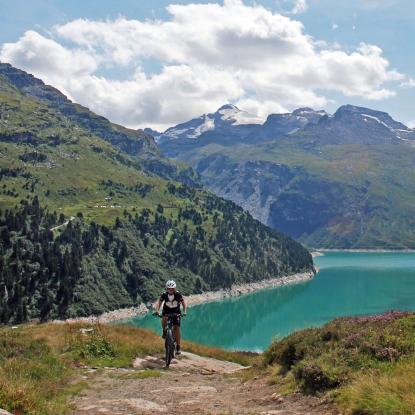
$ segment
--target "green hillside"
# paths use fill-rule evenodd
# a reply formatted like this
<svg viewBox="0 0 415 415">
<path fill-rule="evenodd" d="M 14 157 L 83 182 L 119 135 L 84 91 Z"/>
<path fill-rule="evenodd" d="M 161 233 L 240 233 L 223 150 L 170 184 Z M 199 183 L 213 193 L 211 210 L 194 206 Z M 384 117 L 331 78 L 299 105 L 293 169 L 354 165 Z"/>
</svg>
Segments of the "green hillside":
<svg viewBox="0 0 415 415">
<path fill-rule="evenodd" d="M 139 158 L 131 156 L 98 137 L 48 106 L 22 94 L 8 83 L 0 81 L 0 109 L 1 113 L 0 126 L 1 194 L 0 206 L 5 208 L 14 206 L 17 201 L 37 195 L 41 203 L 47 203 L 50 209 L 59 209 L 70 215 L 82 208 L 86 217 L 103 221 L 111 221 L 125 208 L 131 208 L 138 203 L 143 207 L 155 208 L 158 203 L 172 204 L 173 200 L 163 190 L 167 182 L 160 177 L 149 172 Z M 117 208 L 102 207 L 100 206 L 121 206 Z"/>
<path fill-rule="evenodd" d="M 181 153 L 179 159 L 188 160 L 201 175 L 204 183 L 217 194 L 232 200 L 250 211 L 253 215 L 272 227 L 288 234 L 310 247 L 325 248 L 390 248 L 395 249 L 415 247 L 415 177 L 414 164 L 415 150 L 410 142 L 367 144 L 363 143 L 337 144 L 315 142 L 304 132 L 298 135 L 255 144 L 235 144 L 231 146 L 210 144 Z"/>
<path fill-rule="evenodd" d="M 113 132 L 121 129 L 102 118 L 99 125 L 109 125 L 109 133 L 72 116 L 66 116 L 59 106 L 56 110 L 50 101 L 40 100 L 27 92 L 26 87 L 17 88 L 0 75 L 0 255 L 0 321 L 7 323 L 36 318 L 44 319 L 94 314 L 155 299 L 167 278 L 177 278 L 181 290 L 187 293 L 230 286 L 234 282 L 253 281 L 313 269 L 311 256 L 303 247 L 289 238 L 264 226 L 234 204 L 217 197 L 194 184 L 194 174 L 159 155 L 153 147 L 152 140 L 130 130 L 122 129 L 121 141 L 133 137 L 142 144 L 129 152 L 115 141 Z M 183 181 L 166 180 L 170 172 Z M 88 111 L 88 119 L 94 116 Z"/>
</svg>

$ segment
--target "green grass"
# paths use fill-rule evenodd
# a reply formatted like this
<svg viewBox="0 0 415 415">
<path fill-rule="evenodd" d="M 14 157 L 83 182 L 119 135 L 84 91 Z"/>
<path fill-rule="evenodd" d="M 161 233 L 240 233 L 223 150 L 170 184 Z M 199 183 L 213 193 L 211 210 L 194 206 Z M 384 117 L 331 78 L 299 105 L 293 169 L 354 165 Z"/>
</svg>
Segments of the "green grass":
<svg viewBox="0 0 415 415">
<path fill-rule="evenodd" d="M 356 413 L 394 415 L 396 414 L 409 415 L 414 413 L 415 403 L 415 359 L 408 359 L 380 369 L 373 369 L 366 373 L 360 373 L 355 376 L 351 384 L 340 390 L 337 399 L 341 407 L 345 409 L 348 413 Z"/>
</svg>

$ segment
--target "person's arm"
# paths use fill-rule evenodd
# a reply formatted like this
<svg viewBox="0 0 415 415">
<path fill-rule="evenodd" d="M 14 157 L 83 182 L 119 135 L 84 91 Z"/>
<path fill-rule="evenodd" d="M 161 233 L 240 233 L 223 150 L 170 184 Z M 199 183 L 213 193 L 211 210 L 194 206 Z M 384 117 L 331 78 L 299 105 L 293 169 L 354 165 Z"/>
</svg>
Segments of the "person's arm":
<svg viewBox="0 0 415 415">
<path fill-rule="evenodd" d="M 163 295 L 161 295 L 155 308 L 156 309 L 155 313 L 158 314 L 159 314 L 159 312 L 164 300 L 163 297 Z"/>
<path fill-rule="evenodd" d="M 184 297 L 182 297 L 182 304 L 183 310 L 183 314 L 187 314 L 187 303 Z"/>
<path fill-rule="evenodd" d="M 162 304 L 162 300 L 159 299 L 158 303 L 156 305 L 155 310 L 156 308 L 156 312 L 158 315 Z"/>
</svg>

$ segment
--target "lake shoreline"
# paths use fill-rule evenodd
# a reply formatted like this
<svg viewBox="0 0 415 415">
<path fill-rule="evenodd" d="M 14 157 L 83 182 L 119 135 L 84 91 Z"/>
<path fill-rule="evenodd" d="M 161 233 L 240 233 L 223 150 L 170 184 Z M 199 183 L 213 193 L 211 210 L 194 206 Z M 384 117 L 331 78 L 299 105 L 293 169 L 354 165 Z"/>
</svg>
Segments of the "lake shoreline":
<svg viewBox="0 0 415 415">
<path fill-rule="evenodd" d="M 362 249 L 333 249 L 329 248 L 319 249 L 315 248 L 317 249 L 313 249 L 311 253 L 315 255 L 312 256 L 319 256 L 324 255 L 324 252 L 341 252 L 364 253 L 415 253 L 415 249 Z"/>
<path fill-rule="evenodd" d="M 209 302 L 220 301 L 227 298 L 237 297 L 262 290 L 301 283 L 311 280 L 319 271 L 318 267 L 315 267 L 315 272 L 311 271 L 273 278 L 245 284 L 234 284 L 231 288 L 205 292 L 198 294 L 192 294 L 184 297 L 189 307 Z M 64 320 L 53 320 L 50 322 L 59 324 L 68 323 L 77 323 L 81 322 L 87 324 L 98 323 L 105 324 L 120 321 L 147 314 L 151 309 L 143 304 L 134 307 L 124 308 L 106 312 L 98 316 L 92 316 L 72 318 Z"/>
<path fill-rule="evenodd" d="M 320 270 L 316 267 L 316 273 L 312 272 L 313 271 L 294 274 L 287 276 L 274 278 L 266 280 L 263 280 L 251 283 L 233 285 L 230 289 L 225 289 L 214 291 L 205 292 L 200 294 L 192 294 L 186 297 L 188 305 L 191 306 L 209 302 L 218 301 L 232 297 L 237 297 L 261 290 L 300 283 L 308 281 L 314 277 L 314 275 Z"/>
</svg>

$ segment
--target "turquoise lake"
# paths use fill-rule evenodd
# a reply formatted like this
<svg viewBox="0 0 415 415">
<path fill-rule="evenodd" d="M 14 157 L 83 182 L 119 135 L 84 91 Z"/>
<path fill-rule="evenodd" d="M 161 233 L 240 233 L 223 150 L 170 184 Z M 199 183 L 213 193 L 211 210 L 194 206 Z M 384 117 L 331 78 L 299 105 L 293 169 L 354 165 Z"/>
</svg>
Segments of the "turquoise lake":
<svg viewBox="0 0 415 415">
<path fill-rule="evenodd" d="M 314 259 L 320 271 L 314 279 L 300 284 L 264 290 L 250 294 L 217 302 L 207 303 L 189 308 L 188 314 L 182 321 L 182 332 L 185 339 L 205 344 L 240 350 L 262 351 L 269 345 L 274 337 L 282 337 L 298 329 L 319 326 L 332 319 L 341 316 L 370 314 L 393 310 L 415 310 L 415 253 L 373 253 L 331 252 Z M 160 320 L 150 315 L 129 320 L 129 324 L 153 329 L 160 332 Z"/>
</svg>

